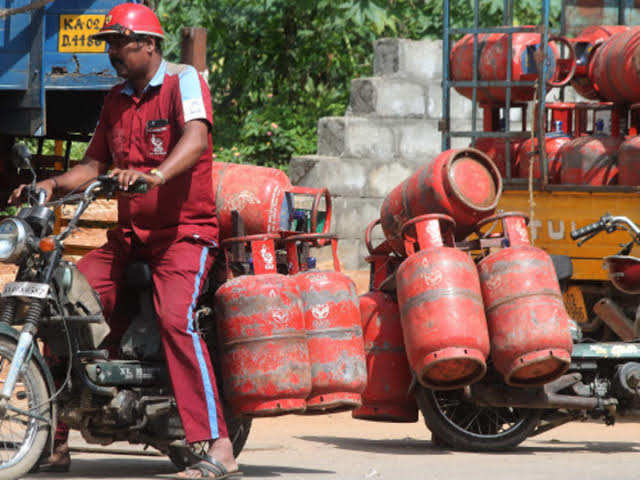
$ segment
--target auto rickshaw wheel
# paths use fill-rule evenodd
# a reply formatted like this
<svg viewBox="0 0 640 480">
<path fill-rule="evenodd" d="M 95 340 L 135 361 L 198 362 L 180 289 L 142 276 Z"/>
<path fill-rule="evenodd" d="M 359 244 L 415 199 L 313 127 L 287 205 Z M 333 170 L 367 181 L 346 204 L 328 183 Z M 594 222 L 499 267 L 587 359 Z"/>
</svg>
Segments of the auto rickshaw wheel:
<svg viewBox="0 0 640 480">
<path fill-rule="evenodd" d="M 427 426 L 440 445 L 444 444 L 452 449 L 482 452 L 508 450 L 516 447 L 532 433 L 540 421 L 542 410 L 517 408 L 483 407 L 476 405 L 464 398 L 463 390 L 435 391 L 419 386 L 416 392 L 416 399 Z"/>
</svg>

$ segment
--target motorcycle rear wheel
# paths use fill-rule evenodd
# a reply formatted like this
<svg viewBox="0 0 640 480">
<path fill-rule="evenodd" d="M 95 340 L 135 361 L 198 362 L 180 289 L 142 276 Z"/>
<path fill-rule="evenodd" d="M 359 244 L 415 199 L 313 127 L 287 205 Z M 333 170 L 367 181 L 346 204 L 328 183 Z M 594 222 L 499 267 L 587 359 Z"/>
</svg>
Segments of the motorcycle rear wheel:
<svg viewBox="0 0 640 480">
<path fill-rule="evenodd" d="M 419 386 L 416 393 L 416 400 L 425 420 L 427 426 L 438 441 L 453 449 L 481 452 L 500 451 L 513 449 L 527 438 L 534 430 L 540 421 L 543 410 L 515 408 L 485 407 L 478 406 L 464 399 L 462 390 L 440 391 L 434 391 Z"/>
<path fill-rule="evenodd" d="M 30 360 L 19 376 L 12 397 L 8 404 L 22 411 L 32 411 L 50 423 L 9 410 L 0 419 L 0 479 L 11 479 L 22 478 L 38 461 L 45 447 L 50 430 L 51 420 L 51 406 L 48 401 L 49 393 L 43 374 L 34 360 Z M 0 378 L 4 379 L 9 370 L 16 346 L 13 340 L 0 337 Z M 0 385 L 5 382 L 0 380 Z"/>
</svg>

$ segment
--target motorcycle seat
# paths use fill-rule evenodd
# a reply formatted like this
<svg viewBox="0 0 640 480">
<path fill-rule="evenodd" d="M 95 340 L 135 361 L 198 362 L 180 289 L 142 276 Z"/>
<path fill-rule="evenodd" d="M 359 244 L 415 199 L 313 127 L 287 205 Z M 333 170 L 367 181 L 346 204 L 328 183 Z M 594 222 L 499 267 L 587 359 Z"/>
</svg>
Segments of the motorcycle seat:
<svg viewBox="0 0 640 480">
<path fill-rule="evenodd" d="M 150 267 L 147 263 L 138 261 L 131 264 L 126 267 L 124 275 L 124 280 L 126 287 L 136 289 L 144 289 L 151 288 L 153 283 L 151 271 Z"/>
<path fill-rule="evenodd" d="M 573 274 L 573 269 L 572 262 L 570 257 L 565 255 L 550 255 L 557 275 L 558 281 L 562 282 L 563 280 L 567 280 L 571 278 Z"/>
</svg>

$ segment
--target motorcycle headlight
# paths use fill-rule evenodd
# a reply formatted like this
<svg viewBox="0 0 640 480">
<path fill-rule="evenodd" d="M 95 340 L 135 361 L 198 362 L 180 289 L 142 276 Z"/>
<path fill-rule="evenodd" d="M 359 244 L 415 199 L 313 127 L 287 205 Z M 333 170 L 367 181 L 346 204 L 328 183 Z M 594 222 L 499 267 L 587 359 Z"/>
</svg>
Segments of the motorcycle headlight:
<svg viewBox="0 0 640 480">
<path fill-rule="evenodd" d="M 27 226 L 20 220 L 15 218 L 11 218 L 0 222 L 0 261 L 8 263 L 15 263 L 19 261 L 26 248 L 27 238 Z"/>
</svg>

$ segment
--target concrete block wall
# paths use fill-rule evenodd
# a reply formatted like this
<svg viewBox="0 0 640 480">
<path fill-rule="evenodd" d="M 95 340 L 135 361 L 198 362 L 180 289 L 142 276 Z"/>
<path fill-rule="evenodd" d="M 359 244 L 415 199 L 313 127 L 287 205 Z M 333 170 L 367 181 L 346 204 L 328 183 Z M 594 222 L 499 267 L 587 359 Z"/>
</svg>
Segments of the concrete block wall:
<svg viewBox="0 0 640 480">
<path fill-rule="evenodd" d="M 434 40 L 416 41 L 392 38 L 377 40 L 374 45 L 374 69 L 372 77 L 354 79 L 351 84 L 349 105 L 345 117 L 322 117 L 318 123 L 318 154 L 295 157 L 290 161 L 289 176 L 294 184 L 313 187 L 326 186 L 333 195 L 333 209 L 332 230 L 340 235 L 339 254 L 344 268 L 350 270 L 367 268 L 364 258 L 367 254 L 364 242 L 364 232 L 367 225 L 378 217 L 383 199 L 399 183 L 408 177 L 420 166 L 441 152 L 441 134 L 437 129 L 442 113 L 442 42 Z M 471 130 L 471 101 L 451 90 L 451 130 Z M 452 141 L 453 148 L 468 146 L 469 139 L 457 138 Z M 519 111 L 514 111 L 511 119 L 514 130 L 520 122 Z M 319 261 L 326 260 L 327 252 L 318 252 Z M 383 233 L 378 228 L 373 237 L 380 239 Z M 476 127 L 481 128 L 481 114 Z"/>
</svg>

